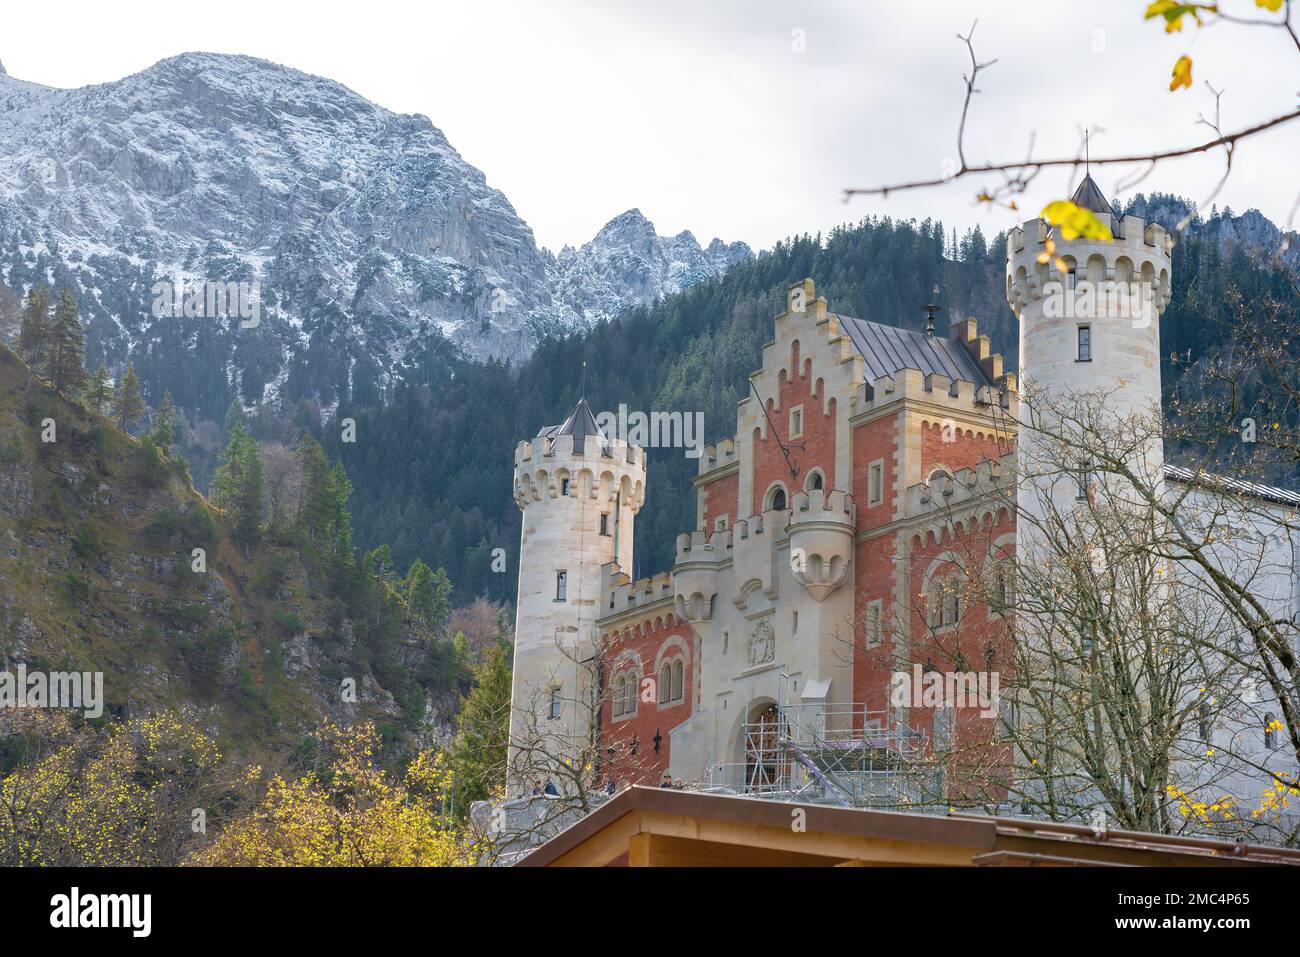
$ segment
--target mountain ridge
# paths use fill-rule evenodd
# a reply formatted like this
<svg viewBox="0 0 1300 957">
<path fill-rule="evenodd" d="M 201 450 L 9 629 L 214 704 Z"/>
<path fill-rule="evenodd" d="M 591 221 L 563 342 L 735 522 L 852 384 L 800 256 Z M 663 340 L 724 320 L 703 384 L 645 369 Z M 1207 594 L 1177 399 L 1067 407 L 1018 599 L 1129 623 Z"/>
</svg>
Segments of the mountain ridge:
<svg viewBox="0 0 1300 957">
<path fill-rule="evenodd" d="M 589 242 L 554 253 L 542 247 L 507 198 L 459 154 L 427 116 L 390 112 L 332 80 L 247 56 L 187 52 L 113 82 L 64 90 L 0 76 L 0 279 L 16 290 L 51 279 L 76 286 L 86 319 L 90 360 L 117 371 L 134 358 L 153 400 L 171 385 L 163 367 L 192 362 L 204 348 L 207 379 L 223 374 L 229 395 L 249 405 L 281 395 L 331 402 L 343 396 L 377 397 L 398 378 L 437 376 L 450 355 L 521 361 L 541 335 L 576 331 L 724 272 L 729 265 L 752 256 L 749 246 L 716 240 L 703 250 L 688 231 L 662 238 L 636 209 L 613 217 Z M 209 318 L 172 329 L 152 313 L 150 291 L 158 280 L 260 283 L 260 324 L 242 332 Z"/>
</svg>

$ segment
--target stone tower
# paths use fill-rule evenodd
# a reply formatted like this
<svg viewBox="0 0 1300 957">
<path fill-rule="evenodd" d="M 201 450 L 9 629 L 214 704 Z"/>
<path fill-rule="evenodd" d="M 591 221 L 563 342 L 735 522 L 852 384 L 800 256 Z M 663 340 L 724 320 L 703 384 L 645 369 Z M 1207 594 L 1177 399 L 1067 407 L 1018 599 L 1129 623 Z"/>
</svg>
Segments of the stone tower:
<svg viewBox="0 0 1300 957">
<path fill-rule="evenodd" d="M 1064 240 L 1040 218 L 1011 231 L 1007 244 L 1007 296 L 1019 323 L 1021 406 L 1018 457 L 1022 474 L 1033 478 L 1019 487 L 1018 496 L 1022 514 L 1041 516 L 1050 497 L 1060 515 L 1068 512 L 1080 497 L 1088 495 L 1089 472 L 1084 451 L 1074 469 L 1063 470 L 1059 450 L 1053 457 L 1036 437 L 1037 424 L 1057 433 L 1061 408 L 1090 405 L 1088 397 L 1105 396 L 1096 415 L 1112 417 L 1117 424 L 1136 415 L 1159 415 L 1161 393 L 1159 319 L 1170 298 L 1172 241 L 1163 227 L 1134 216 L 1118 217 L 1091 177 L 1086 175 L 1073 196 L 1073 203 L 1092 212 L 1111 229 L 1114 241 L 1084 239 Z M 1132 464 L 1159 483 L 1164 456 L 1159 441 L 1147 442 Z M 1055 249 L 1047 254 L 1050 239 Z"/>
<path fill-rule="evenodd" d="M 520 442 L 515 451 L 514 496 L 523 513 L 520 553 L 510 732 L 510 790 L 516 794 L 545 776 L 546 764 L 557 756 L 575 754 L 593 740 L 594 659 L 602 566 L 613 561 L 626 570 L 632 567 L 634 517 L 644 501 L 646 469 L 644 449 L 602 434 L 584 398 L 561 425 L 543 428 L 532 441 Z"/>
</svg>

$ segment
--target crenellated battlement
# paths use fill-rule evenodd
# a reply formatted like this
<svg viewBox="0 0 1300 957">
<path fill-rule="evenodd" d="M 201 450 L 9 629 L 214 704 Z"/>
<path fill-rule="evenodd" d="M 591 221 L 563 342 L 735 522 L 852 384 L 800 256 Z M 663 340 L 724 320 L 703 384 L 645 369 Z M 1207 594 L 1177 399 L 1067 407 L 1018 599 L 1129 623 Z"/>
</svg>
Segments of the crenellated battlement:
<svg viewBox="0 0 1300 957">
<path fill-rule="evenodd" d="M 1118 219 L 1107 212 L 1094 214 L 1112 230 L 1113 241 L 1084 239 L 1062 240 L 1043 219 L 1030 220 L 1008 234 L 1006 279 L 1008 300 L 1017 316 L 1031 303 L 1042 300 L 1055 282 L 1063 288 L 1076 288 L 1078 283 L 1140 283 L 1150 290 L 1153 305 L 1159 314 L 1167 306 L 1171 293 L 1171 263 L 1173 239 L 1164 227 L 1131 215 Z M 1052 262 L 1038 262 L 1049 238 L 1056 243 Z M 1066 266 L 1065 270 L 1058 269 L 1057 258 Z"/>
<path fill-rule="evenodd" d="M 586 437 L 581 451 L 575 451 L 576 438 L 572 435 L 561 435 L 550 439 L 543 431 L 531 441 L 525 440 L 516 444 L 514 459 L 516 469 L 532 464 L 536 469 L 548 462 L 574 460 L 593 464 L 620 462 L 629 466 L 637 466 L 644 473 L 646 460 L 644 448 L 616 439 L 603 439 L 599 437 Z"/>
<path fill-rule="evenodd" d="M 855 522 L 855 508 L 852 494 L 846 491 L 817 489 L 796 491 L 791 497 L 790 526 L 816 522 L 833 522 L 844 523 L 852 527 Z"/>
<path fill-rule="evenodd" d="M 699 462 L 698 473 L 703 475 L 734 464 L 738 462 L 736 444 L 733 438 L 725 438 L 714 444 L 705 446 Z"/>
<path fill-rule="evenodd" d="M 662 572 L 654 576 L 633 581 L 615 561 L 602 564 L 600 618 L 622 613 L 629 610 L 647 607 L 673 597 L 673 577 L 671 572 Z"/>
<path fill-rule="evenodd" d="M 636 512 L 644 503 L 646 462 L 644 449 L 615 440 L 602 441 L 600 436 L 587 436 L 580 451 L 574 451 L 575 437 L 569 434 L 549 439 L 543 431 L 534 440 L 517 443 L 515 454 L 514 498 L 520 508 L 584 496 L 603 502 L 611 502 L 621 493 L 623 503 Z"/>
<path fill-rule="evenodd" d="M 998 371 L 999 384 L 977 383 L 962 379 L 953 380 L 939 373 L 924 374 L 918 370 L 903 369 L 893 376 L 882 376 L 866 384 L 863 390 L 863 409 L 884 407 L 905 399 L 943 406 L 957 412 L 987 416 L 995 406 L 1003 410 L 1008 418 L 1014 420 L 1019 411 L 1015 373 L 1001 373 L 1001 356 L 986 357 Z"/>
<path fill-rule="evenodd" d="M 985 460 L 974 469 L 960 469 L 953 475 L 911 485 L 906 491 L 905 514 L 908 518 L 944 510 L 993 495 L 1015 496 L 1015 452 L 1010 452 L 998 459 Z"/>
<path fill-rule="evenodd" d="M 676 541 L 676 565 L 691 562 L 717 562 L 729 557 L 732 547 L 733 528 L 714 531 L 698 530 L 688 533 L 678 534 Z"/>
</svg>

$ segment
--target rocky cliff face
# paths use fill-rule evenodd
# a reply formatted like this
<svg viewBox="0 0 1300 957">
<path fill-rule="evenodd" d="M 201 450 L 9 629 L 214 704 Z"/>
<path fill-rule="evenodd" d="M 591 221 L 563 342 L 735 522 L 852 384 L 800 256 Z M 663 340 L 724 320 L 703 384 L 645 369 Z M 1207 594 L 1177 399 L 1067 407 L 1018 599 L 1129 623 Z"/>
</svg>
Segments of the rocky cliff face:
<svg viewBox="0 0 1300 957">
<path fill-rule="evenodd" d="M 358 398 L 454 349 L 472 357 L 521 359 L 542 332 L 572 330 L 713 276 L 750 252 L 743 244 L 699 246 L 688 232 L 663 239 L 636 210 L 614 219 L 592 242 L 556 257 L 536 244 L 532 231 L 502 194 L 462 158 L 425 116 L 390 113 L 334 82 L 248 57 L 187 53 L 116 82 L 73 90 L 51 89 L 0 75 L 0 280 L 19 293 L 36 280 L 74 283 L 88 328 L 91 360 L 119 368 L 130 354 L 143 368 L 152 393 L 168 386 L 166 368 L 201 361 L 198 378 L 222 377 L 247 403 L 288 391 L 328 400 L 359 392 Z M 156 315 L 155 282 L 188 292 L 209 281 L 256 283 L 259 324 L 242 326 L 213 315 Z"/>
<path fill-rule="evenodd" d="M 410 682 L 401 702 L 379 677 L 364 629 L 310 573 L 298 550 L 265 539 L 252 548 L 236 547 L 222 518 L 194 491 L 182 466 L 159 456 L 80 405 L 56 396 L 37 381 L 26 388 L 27 368 L 0 345 L 0 669 L 102 672 L 105 714 L 120 717 L 183 704 L 200 710 L 208 724 L 243 751 L 289 747 L 323 718 L 345 721 L 367 717 L 392 728 L 403 744 L 413 746 L 447 737 L 456 704 L 455 691 Z M 430 639 L 404 624 L 396 636 L 393 657 L 414 676 L 420 674 Z M 206 553 L 201 568 L 194 567 L 194 548 Z M 349 678 L 356 694 L 342 693 Z"/>
</svg>

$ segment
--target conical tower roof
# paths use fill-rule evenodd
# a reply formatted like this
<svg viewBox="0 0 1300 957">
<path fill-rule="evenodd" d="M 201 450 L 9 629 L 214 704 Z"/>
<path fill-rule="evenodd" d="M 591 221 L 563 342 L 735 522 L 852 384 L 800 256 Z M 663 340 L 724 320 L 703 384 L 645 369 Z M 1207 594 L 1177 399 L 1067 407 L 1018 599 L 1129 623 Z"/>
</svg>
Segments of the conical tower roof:
<svg viewBox="0 0 1300 957">
<path fill-rule="evenodd" d="M 570 434 L 573 438 L 573 451 L 579 454 L 583 453 L 586 437 L 595 436 L 601 444 L 602 453 L 609 454 L 609 442 L 600 430 L 593 414 L 584 397 L 579 399 L 573 410 L 555 433 L 553 438 Z"/>
<path fill-rule="evenodd" d="M 1114 211 L 1110 203 L 1090 175 L 1086 174 L 1076 190 L 1071 200 L 1076 206 L 1097 213 L 1105 213 L 1114 215 Z"/>
</svg>

